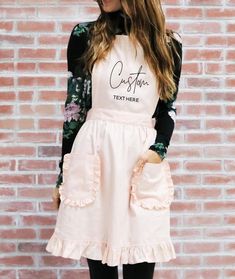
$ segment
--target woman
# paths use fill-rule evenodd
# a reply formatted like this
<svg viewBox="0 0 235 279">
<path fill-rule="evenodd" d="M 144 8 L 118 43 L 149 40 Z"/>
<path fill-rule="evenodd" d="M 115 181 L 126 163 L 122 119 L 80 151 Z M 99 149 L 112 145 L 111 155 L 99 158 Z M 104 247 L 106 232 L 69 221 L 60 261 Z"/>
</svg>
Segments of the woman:
<svg viewBox="0 0 235 279">
<path fill-rule="evenodd" d="M 60 163 L 60 173 L 53 194 L 54 205 L 59 208 L 55 230 L 47 245 L 46 250 L 54 255 L 68 258 L 79 259 L 83 256 L 87 257 L 91 279 L 118 278 L 118 265 L 123 263 L 123 278 L 142 278 L 149 279 L 153 277 L 155 262 L 165 262 L 175 258 L 175 251 L 170 236 L 170 206 L 173 199 L 174 188 L 166 155 L 174 127 L 174 116 L 176 112 L 174 105 L 178 91 L 178 86 L 181 72 L 182 44 L 178 35 L 165 27 L 165 20 L 160 0 L 103 0 L 98 2 L 101 12 L 97 20 L 78 24 L 72 29 L 67 51 L 68 70 L 71 74 L 68 79 L 68 94 L 65 105 L 65 119 L 63 129 L 62 156 Z"/>
</svg>

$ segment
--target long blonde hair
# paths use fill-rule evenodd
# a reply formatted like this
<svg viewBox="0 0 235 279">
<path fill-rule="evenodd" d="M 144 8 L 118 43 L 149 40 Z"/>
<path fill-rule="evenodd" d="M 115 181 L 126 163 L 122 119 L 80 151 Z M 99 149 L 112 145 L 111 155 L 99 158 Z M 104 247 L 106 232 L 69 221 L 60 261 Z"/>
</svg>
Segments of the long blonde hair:
<svg viewBox="0 0 235 279">
<path fill-rule="evenodd" d="M 171 43 L 174 36 L 174 32 L 165 26 L 165 19 L 160 0 L 121 0 L 121 10 L 125 16 L 125 27 L 131 39 L 135 44 L 137 40 L 142 46 L 144 51 L 144 56 L 147 62 L 154 72 L 158 83 L 158 93 L 161 100 L 169 100 L 173 99 L 173 95 L 176 90 L 176 86 L 174 80 L 174 61 L 172 51 L 177 51 L 173 43 Z M 92 27 L 90 31 L 92 34 L 89 45 L 87 50 L 82 58 L 87 63 L 84 63 L 84 69 L 91 73 L 94 63 L 104 58 L 113 46 L 115 35 L 112 31 L 112 22 L 102 9 L 101 0 L 95 1 L 98 2 L 101 12 L 98 18 Z M 127 23 L 127 18 L 130 23 L 130 32 L 128 32 Z"/>
</svg>

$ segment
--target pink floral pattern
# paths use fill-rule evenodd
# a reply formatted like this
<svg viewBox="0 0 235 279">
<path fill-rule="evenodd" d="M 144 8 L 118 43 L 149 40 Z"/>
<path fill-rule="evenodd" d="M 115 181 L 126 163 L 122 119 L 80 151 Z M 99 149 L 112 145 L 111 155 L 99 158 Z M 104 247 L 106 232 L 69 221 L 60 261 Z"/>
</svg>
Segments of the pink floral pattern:
<svg viewBox="0 0 235 279">
<path fill-rule="evenodd" d="M 81 110 L 81 109 L 80 105 L 73 102 L 72 102 L 68 104 L 67 105 L 65 108 L 64 117 L 64 121 L 66 121 L 71 122 L 69 121 L 73 120 L 77 121 L 79 118 L 79 113 Z"/>
</svg>

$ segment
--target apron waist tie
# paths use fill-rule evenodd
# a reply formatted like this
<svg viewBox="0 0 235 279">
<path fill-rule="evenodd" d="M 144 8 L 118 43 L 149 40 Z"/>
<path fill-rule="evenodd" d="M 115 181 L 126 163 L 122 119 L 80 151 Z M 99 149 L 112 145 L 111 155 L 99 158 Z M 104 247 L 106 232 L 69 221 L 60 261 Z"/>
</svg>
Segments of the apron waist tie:
<svg viewBox="0 0 235 279">
<path fill-rule="evenodd" d="M 147 126 L 148 127 L 153 128 L 154 126 L 155 119 L 153 118 L 148 114 L 144 114 L 131 112 L 121 111 L 111 109 L 99 108 L 92 108 L 88 110 L 86 120 L 104 120 L 120 122 L 128 124 L 137 125 Z"/>
</svg>

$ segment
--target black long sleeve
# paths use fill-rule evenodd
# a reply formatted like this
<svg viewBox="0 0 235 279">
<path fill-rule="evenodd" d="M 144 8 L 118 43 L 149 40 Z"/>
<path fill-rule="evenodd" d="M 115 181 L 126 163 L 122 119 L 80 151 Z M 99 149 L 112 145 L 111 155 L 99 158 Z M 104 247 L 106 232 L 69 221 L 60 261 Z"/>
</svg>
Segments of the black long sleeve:
<svg viewBox="0 0 235 279">
<path fill-rule="evenodd" d="M 174 130 L 175 124 L 175 117 L 177 113 L 177 110 L 174 105 L 177 98 L 181 73 L 182 63 L 182 44 L 178 39 L 173 39 L 173 42 L 176 48 L 177 53 L 173 49 L 174 67 L 174 80 L 176 87 L 173 97 L 172 101 L 164 101 L 160 99 L 157 104 L 155 111 L 152 117 L 156 118 L 155 127 L 157 134 L 155 140 L 155 142 L 148 148 L 158 153 L 162 159 L 166 157 L 168 147 Z"/>
<path fill-rule="evenodd" d="M 76 60 L 83 54 L 87 47 L 89 26 L 89 22 L 85 23 L 81 23 L 76 25 L 71 32 L 67 48 L 67 63 L 68 71 L 69 75 L 67 81 L 67 97 L 65 103 L 65 107 L 63 128 L 62 147 L 61 158 L 59 164 L 60 172 L 57 179 L 56 183 L 56 187 L 59 187 L 63 181 L 63 159 L 65 154 L 70 152 L 75 138 L 78 132 L 84 123 L 86 119 L 87 112 L 91 107 L 91 80 L 86 78 L 86 74 L 82 70 L 82 63 Z"/>
</svg>

